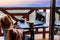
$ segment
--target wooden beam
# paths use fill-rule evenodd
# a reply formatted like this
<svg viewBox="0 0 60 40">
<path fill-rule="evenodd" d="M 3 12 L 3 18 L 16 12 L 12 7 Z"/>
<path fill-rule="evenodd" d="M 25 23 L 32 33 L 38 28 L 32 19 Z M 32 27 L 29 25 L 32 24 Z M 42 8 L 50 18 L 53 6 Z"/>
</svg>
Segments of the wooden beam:
<svg viewBox="0 0 60 40">
<path fill-rule="evenodd" d="M 56 11 L 55 9 L 56 13 L 60 15 L 60 10 L 59 12 L 57 8 Z"/>
<path fill-rule="evenodd" d="M 28 14 L 29 15 L 35 10 L 33 9 L 29 11 Z"/>
<path fill-rule="evenodd" d="M 60 9 L 60 7 L 56 7 L 56 9 Z"/>
<path fill-rule="evenodd" d="M 23 9 L 29 10 L 27 9 L 31 10 L 30 9 L 38 10 L 36 9 L 41 9 L 45 8 L 46 9 L 50 9 L 50 7 L 0 7 L 0 10 L 4 9 L 5 10 L 25 10 Z M 60 9 L 60 7 L 55 7 L 58 9 Z"/>
<path fill-rule="evenodd" d="M 50 9 L 50 7 L 4 7 L 6 8 L 0 7 L 0 10 L 4 9 L 5 10 L 19 10 L 23 9 L 21 10 L 28 9 L 36 9 L 34 10 L 39 9 L 44 9 L 42 8 Z"/>
<path fill-rule="evenodd" d="M 1 11 L 5 14 L 9 14 L 10 15 L 6 10 L 2 9 L 3 10 L 0 10 Z"/>
<path fill-rule="evenodd" d="M 13 16 L 15 15 L 12 15 L 5 10 L 3 8 L 1 11 L 6 14 L 10 15 L 15 21 L 18 21 L 18 19 Z"/>
<path fill-rule="evenodd" d="M 34 34 L 43 34 L 43 31 L 38 32 L 34 31 Z M 23 33 L 27 34 L 30 34 L 30 31 L 26 32 Z M 45 31 L 45 35 L 47 33 L 49 33 L 49 31 Z"/>
<path fill-rule="evenodd" d="M 56 4 L 56 0 L 51 0 L 51 6 L 50 17 L 50 29 L 49 27 L 50 32 L 49 36 L 49 40 L 54 40 L 54 29 L 55 17 L 55 12 Z"/>
<path fill-rule="evenodd" d="M 11 15 L 16 16 L 25 15 L 29 13 L 11 13 Z"/>
<path fill-rule="evenodd" d="M 43 10 L 45 13 L 46 15 L 46 9 L 44 7 Z M 46 16 L 45 14 L 44 22 L 46 23 Z"/>
</svg>

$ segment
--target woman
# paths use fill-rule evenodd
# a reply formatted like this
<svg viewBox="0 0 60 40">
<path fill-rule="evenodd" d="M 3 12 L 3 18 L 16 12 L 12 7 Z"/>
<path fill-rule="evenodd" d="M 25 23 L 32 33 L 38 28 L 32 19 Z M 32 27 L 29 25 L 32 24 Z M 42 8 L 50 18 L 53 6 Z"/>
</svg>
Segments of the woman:
<svg viewBox="0 0 60 40">
<path fill-rule="evenodd" d="M 15 29 L 14 26 L 15 20 L 14 23 L 10 15 L 3 15 L 0 20 L 1 24 L 2 29 L 3 27 L 4 36 L 4 40 L 22 40 L 22 38 L 23 30 L 19 29 Z"/>
<path fill-rule="evenodd" d="M 12 19 L 10 15 L 2 14 L 4 15 L 0 15 L 0 18 L 1 26 L 3 29 L 4 36 L 4 40 L 6 40 L 7 31 L 10 30 L 12 30 L 14 26 L 14 24 L 12 20 L 10 19 Z"/>
</svg>

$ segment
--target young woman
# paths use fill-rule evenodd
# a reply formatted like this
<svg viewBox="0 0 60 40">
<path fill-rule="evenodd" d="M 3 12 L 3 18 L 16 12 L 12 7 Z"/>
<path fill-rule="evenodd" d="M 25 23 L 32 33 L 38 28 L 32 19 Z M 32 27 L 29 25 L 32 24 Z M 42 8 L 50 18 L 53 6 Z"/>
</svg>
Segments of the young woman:
<svg viewBox="0 0 60 40">
<path fill-rule="evenodd" d="M 12 20 L 10 19 L 12 19 L 10 15 L 2 14 L 4 15 L 0 15 L 0 24 L 3 30 L 4 36 L 4 40 L 6 40 L 7 31 L 10 30 L 12 30 L 14 26 L 14 24 Z"/>
<path fill-rule="evenodd" d="M 18 29 L 14 28 L 14 25 L 15 21 L 13 21 L 10 15 L 3 15 L 3 17 L 2 15 L 0 19 L 1 25 L 2 29 L 3 27 L 4 36 L 4 40 L 22 40 L 23 29 L 22 31 L 22 29 Z"/>
</svg>

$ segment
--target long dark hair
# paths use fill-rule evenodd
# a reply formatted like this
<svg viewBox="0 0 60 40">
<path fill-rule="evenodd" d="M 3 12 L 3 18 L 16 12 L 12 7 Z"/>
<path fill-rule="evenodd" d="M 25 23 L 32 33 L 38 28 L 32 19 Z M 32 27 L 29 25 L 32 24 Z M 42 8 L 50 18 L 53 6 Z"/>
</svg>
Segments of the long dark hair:
<svg viewBox="0 0 60 40">
<path fill-rule="evenodd" d="M 8 17 L 3 17 L 5 18 L 1 18 L 1 22 L 2 28 L 4 28 L 5 29 L 10 27 L 11 22 L 9 20 L 12 20 Z M 8 18 L 9 18 L 10 19 L 8 19 Z"/>
<path fill-rule="evenodd" d="M 10 25 L 5 23 L 6 22 L 2 22 L 4 21 L 1 19 L 1 23 L 2 27 L 6 29 L 7 27 L 8 29 Z"/>
</svg>

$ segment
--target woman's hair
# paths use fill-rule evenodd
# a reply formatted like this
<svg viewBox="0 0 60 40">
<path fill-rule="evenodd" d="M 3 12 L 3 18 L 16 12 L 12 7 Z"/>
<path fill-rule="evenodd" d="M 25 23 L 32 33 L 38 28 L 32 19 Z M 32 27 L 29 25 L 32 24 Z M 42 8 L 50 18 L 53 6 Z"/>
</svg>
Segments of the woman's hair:
<svg viewBox="0 0 60 40">
<path fill-rule="evenodd" d="M 2 28 L 6 29 L 10 27 L 11 23 L 13 24 L 13 23 L 10 16 L 5 16 L 1 18 L 1 22 Z"/>
<path fill-rule="evenodd" d="M 9 28 L 10 25 L 6 23 L 1 19 L 1 23 L 4 29 L 5 28 Z"/>
</svg>

